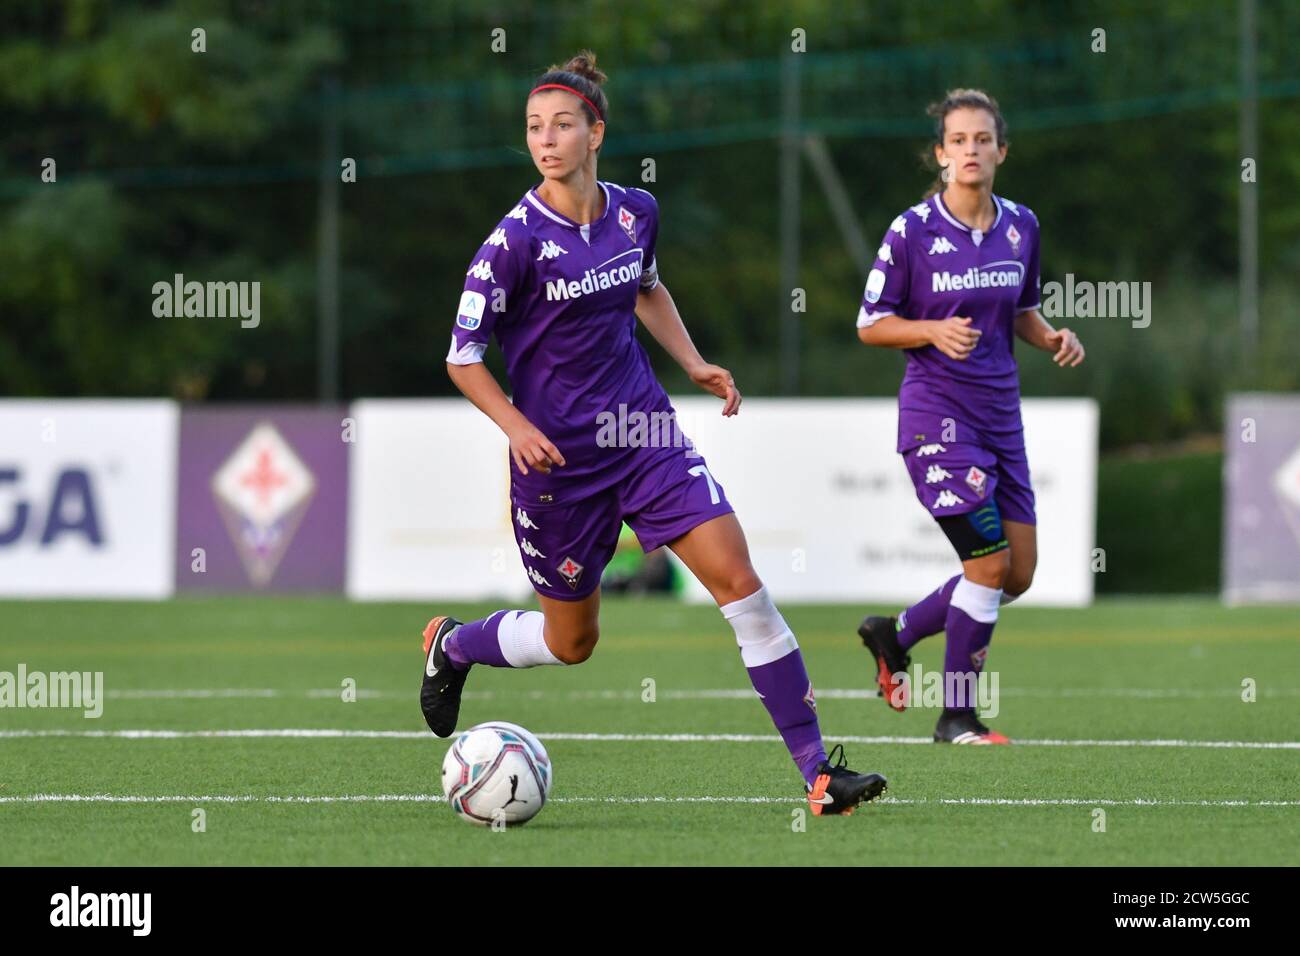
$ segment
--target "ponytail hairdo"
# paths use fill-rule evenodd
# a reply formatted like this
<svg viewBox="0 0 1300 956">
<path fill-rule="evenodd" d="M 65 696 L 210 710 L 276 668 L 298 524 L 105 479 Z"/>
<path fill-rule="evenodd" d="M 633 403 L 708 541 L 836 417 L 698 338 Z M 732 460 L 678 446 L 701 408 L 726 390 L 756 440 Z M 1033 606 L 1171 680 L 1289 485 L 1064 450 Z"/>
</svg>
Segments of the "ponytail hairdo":
<svg viewBox="0 0 1300 956">
<path fill-rule="evenodd" d="M 934 140 L 922 153 L 922 159 L 929 168 L 937 168 L 933 146 L 943 146 L 946 116 L 952 111 L 963 108 L 984 109 L 994 118 L 997 146 L 1008 146 L 1007 125 L 996 100 L 984 91 L 977 89 L 959 88 L 947 91 L 943 99 L 930 104 L 927 108 L 927 114 L 935 120 Z M 935 179 L 923 197 L 923 201 L 944 190 L 943 169 L 939 168 Z"/>
</svg>

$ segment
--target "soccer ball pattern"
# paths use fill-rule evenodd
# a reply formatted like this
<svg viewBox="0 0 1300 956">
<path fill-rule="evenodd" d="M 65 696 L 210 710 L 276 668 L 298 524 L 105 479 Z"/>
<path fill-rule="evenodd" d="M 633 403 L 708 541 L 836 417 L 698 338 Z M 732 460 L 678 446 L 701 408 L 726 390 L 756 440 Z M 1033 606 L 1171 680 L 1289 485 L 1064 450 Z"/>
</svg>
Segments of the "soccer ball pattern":
<svg viewBox="0 0 1300 956">
<path fill-rule="evenodd" d="M 499 820 L 506 826 L 524 824 L 540 811 L 549 793 L 552 780 L 552 766 L 545 748 L 535 736 L 520 726 L 501 720 L 476 725 L 458 736 L 448 750 L 442 765 L 443 791 L 453 811 L 464 821 L 485 826 Z"/>
</svg>

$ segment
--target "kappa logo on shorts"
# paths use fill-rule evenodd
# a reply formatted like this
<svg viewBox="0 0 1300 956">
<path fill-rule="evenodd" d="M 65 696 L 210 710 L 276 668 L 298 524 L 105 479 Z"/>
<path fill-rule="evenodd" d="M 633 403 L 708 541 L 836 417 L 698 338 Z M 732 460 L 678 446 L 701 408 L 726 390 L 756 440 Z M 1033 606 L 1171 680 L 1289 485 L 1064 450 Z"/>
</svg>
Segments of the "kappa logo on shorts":
<svg viewBox="0 0 1300 956">
<path fill-rule="evenodd" d="M 962 498 L 950 490 L 944 488 L 938 496 L 931 510 L 955 506 L 965 502 Z"/>
<path fill-rule="evenodd" d="M 528 575 L 532 581 L 536 584 L 548 587 L 552 586 L 548 580 L 533 567 L 529 565 L 528 570 Z"/>
<path fill-rule="evenodd" d="M 926 483 L 929 484 L 937 483 L 952 478 L 952 474 L 941 466 L 936 464 L 932 464 L 927 468 L 926 479 Z"/>
<path fill-rule="evenodd" d="M 982 497 L 985 492 L 987 477 L 985 473 L 977 467 L 972 466 L 965 476 L 965 482 L 978 496 Z"/>
<path fill-rule="evenodd" d="M 526 555 L 533 558 L 541 557 L 544 558 L 547 556 L 543 553 L 526 538 L 522 538 L 519 545 L 521 551 Z"/>
<path fill-rule="evenodd" d="M 571 558 L 567 556 L 556 569 L 566 581 L 572 589 L 576 589 L 584 567 Z"/>
<path fill-rule="evenodd" d="M 538 526 L 532 521 L 526 511 L 521 508 L 517 508 L 516 517 L 517 523 L 523 528 L 527 529 L 540 530 Z"/>
<path fill-rule="evenodd" d="M 943 444 L 933 443 L 920 446 L 916 452 L 917 457 L 925 457 L 947 451 Z"/>
</svg>

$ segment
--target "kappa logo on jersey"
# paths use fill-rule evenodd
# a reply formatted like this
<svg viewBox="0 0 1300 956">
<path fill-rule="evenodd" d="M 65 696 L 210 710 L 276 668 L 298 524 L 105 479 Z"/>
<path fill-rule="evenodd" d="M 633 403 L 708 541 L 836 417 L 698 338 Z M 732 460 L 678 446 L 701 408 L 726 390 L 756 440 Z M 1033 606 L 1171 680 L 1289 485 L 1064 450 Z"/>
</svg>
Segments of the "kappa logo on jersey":
<svg viewBox="0 0 1300 956">
<path fill-rule="evenodd" d="M 486 300 L 484 294 L 471 290 L 465 290 L 462 295 L 458 310 L 457 325 L 469 331 L 474 331 L 480 326 L 485 307 Z"/>
<path fill-rule="evenodd" d="M 497 228 L 485 241 L 485 245 L 497 246 L 504 247 L 508 252 L 509 248 L 505 231 L 503 228 Z"/>
<path fill-rule="evenodd" d="M 923 223 L 927 222 L 931 208 L 928 202 L 922 202 L 910 208 L 912 212 L 918 215 Z"/>
<path fill-rule="evenodd" d="M 892 249 L 887 242 L 880 245 L 876 257 L 890 265 L 895 265 L 892 255 Z"/>
<path fill-rule="evenodd" d="M 941 466 L 936 464 L 932 464 L 927 468 L 926 479 L 926 483 L 929 484 L 937 483 L 952 478 L 952 474 Z"/>
<path fill-rule="evenodd" d="M 538 526 L 532 521 L 526 511 L 521 508 L 517 508 L 516 517 L 516 521 L 522 528 L 536 530 L 540 530 Z"/>
<path fill-rule="evenodd" d="M 1000 198 L 1000 203 L 1014 215 L 1019 216 L 1019 211 L 1017 206 L 1014 202 Z"/>
<path fill-rule="evenodd" d="M 572 589 L 576 589 L 584 567 L 571 558 L 567 556 L 556 569 L 566 581 Z"/>
<path fill-rule="evenodd" d="M 890 230 L 897 233 L 904 238 L 906 237 L 906 223 L 904 217 L 900 215 L 895 218 L 891 224 Z"/>
<path fill-rule="evenodd" d="M 540 557 L 545 559 L 546 555 L 524 537 L 519 545 L 521 551 L 528 556 L 534 558 Z"/>
<path fill-rule="evenodd" d="M 959 504 L 964 503 L 963 499 L 950 490 L 944 488 L 938 496 L 931 510 L 937 510 L 941 508 L 952 507 Z"/>
<path fill-rule="evenodd" d="M 1006 231 L 1006 235 L 1011 245 L 1013 254 L 1018 255 L 1021 236 L 1012 223 Z"/>
<path fill-rule="evenodd" d="M 495 283 L 495 278 L 492 272 L 490 263 L 485 259 L 480 259 L 467 271 L 466 275 L 474 277 L 480 280 Z"/>
<path fill-rule="evenodd" d="M 934 240 L 928 252 L 929 255 L 952 253 L 957 251 L 957 247 L 945 236 L 938 236 Z"/>
<path fill-rule="evenodd" d="M 528 577 L 536 584 L 548 587 L 552 587 L 549 581 L 533 567 L 529 565 L 528 570 Z"/>
<path fill-rule="evenodd" d="M 927 457 L 942 452 L 946 452 L 946 447 L 941 444 L 935 443 L 920 446 L 916 453 L 917 457 Z"/>
<path fill-rule="evenodd" d="M 965 483 L 978 495 L 983 497 L 987 480 L 987 474 L 977 467 L 972 466 L 967 473 L 965 477 Z"/>
<path fill-rule="evenodd" d="M 885 284 L 885 274 L 881 269 L 873 268 L 867 280 L 864 297 L 868 303 L 874 304 L 879 300 Z"/>
<path fill-rule="evenodd" d="M 536 261 L 540 261 L 544 259 L 555 259 L 562 255 L 567 254 L 567 251 L 551 240 L 546 240 L 542 245 Z"/>
<path fill-rule="evenodd" d="M 506 218 L 517 219 L 521 220 L 524 225 L 527 226 L 527 208 L 521 204 L 515 207 L 507 216 Z"/>
<path fill-rule="evenodd" d="M 618 222 L 623 231 L 628 235 L 632 242 L 636 242 L 636 217 L 624 207 L 620 206 L 618 212 Z"/>
</svg>

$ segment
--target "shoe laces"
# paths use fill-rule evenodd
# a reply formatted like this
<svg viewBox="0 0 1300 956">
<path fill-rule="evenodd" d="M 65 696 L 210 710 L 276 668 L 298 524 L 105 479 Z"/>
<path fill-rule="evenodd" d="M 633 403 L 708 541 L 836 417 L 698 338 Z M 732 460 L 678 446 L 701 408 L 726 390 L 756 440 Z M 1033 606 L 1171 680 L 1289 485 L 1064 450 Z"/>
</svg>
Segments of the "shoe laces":
<svg viewBox="0 0 1300 956">
<path fill-rule="evenodd" d="M 847 769 L 847 759 L 842 744 L 837 744 L 832 750 L 827 758 L 827 766 L 833 771 L 841 771 Z"/>
</svg>

